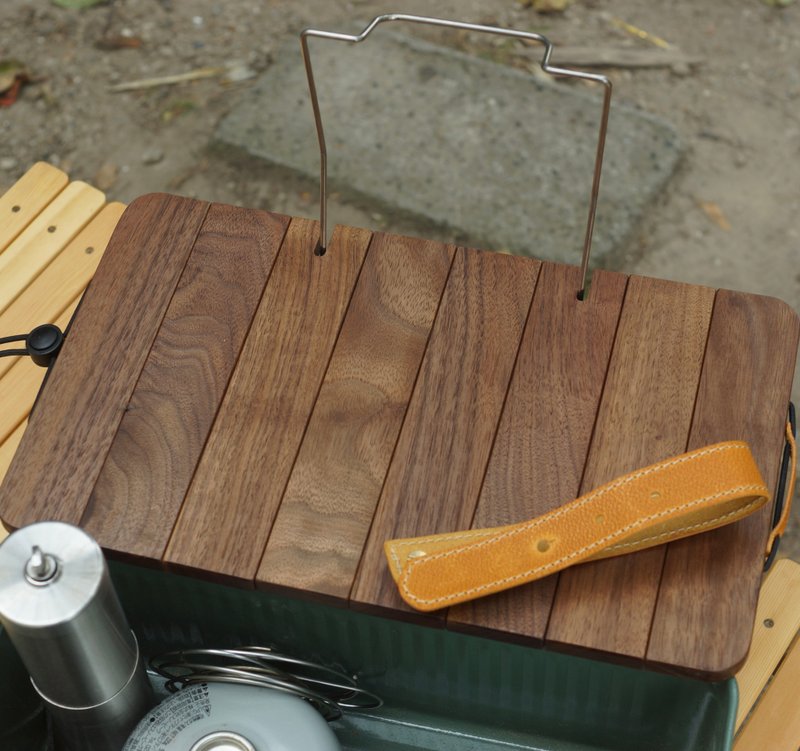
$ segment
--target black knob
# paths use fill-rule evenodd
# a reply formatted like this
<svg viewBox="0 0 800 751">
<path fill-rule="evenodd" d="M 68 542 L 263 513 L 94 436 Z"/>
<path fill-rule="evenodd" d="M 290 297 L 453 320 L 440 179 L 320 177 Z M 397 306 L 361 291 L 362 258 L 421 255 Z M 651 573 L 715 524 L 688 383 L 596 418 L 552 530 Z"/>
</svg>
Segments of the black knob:
<svg viewBox="0 0 800 751">
<path fill-rule="evenodd" d="M 64 341 L 64 336 L 59 327 L 53 324 L 43 324 L 33 329 L 28 335 L 25 341 L 28 353 L 36 365 L 48 367 L 56 357 Z"/>
</svg>

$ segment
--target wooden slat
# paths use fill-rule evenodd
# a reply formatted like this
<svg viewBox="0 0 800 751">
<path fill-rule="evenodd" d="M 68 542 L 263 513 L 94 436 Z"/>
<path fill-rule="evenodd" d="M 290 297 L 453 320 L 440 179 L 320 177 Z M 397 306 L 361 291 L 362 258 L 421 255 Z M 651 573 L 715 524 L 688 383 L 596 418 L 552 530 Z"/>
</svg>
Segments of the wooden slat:
<svg viewBox="0 0 800 751">
<path fill-rule="evenodd" d="M 455 247 L 415 239 L 381 234 L 374 237 L 348 311 L 259 570 L 258 582 L 295 588 L 348 599 L 362 551 L 452 261 Z"/>
<path fill-rule="evenodd" d="M 0 447 L 0 474 L 11 464 L 0 498 L 3 517 L 13 526 L 48 517 L 93 525 L 126 554 L 157 561 L 178 507 L 147 506 L 155 491 L 190 485 L 164 560 L 209 576 L 317 592 L 344 603 L 358 561 L 352 603 L 408 618 L 387 572 L 381 544 L 388 537 L 502 523 L 540 513 L 538 504 L 557 504 L 618 473 L 711 440 L 730 438 L 734 425 L 745 424 L 764 475 L 775 482 L 797 330 L 795 316 L 777 303 L 735 293 L 718 293 L 706 361 L 700 371 L 712 291 L 650 280 L 630 281 L 604 390 L 596 409 L 603 351 L 590 348 L 613 334 L 611 306 L 581 320 L 581 305 L 545 306 L 545 288 L 571 288 L 574 270 L 523 260 L 460 250 L 452 257 L 421 241 L 377 237 L 368 253 L 369 232 L 351 231 L 357 248 L 336 262 L 342 229 L 325 259 L 311 257 L 317 227 L 293 220 L 300 259 L 292 261 L 284 243 L 247 335 L 238 305 L 253 305 L 260 282 L 241 269 L 243 289 L 216 301 L 215 284 L 223 286 L 248 231 L 213 234 L 201 203 L 151 196 L 131 208 L 125 240 L 111 241 L 115 261 L 102 263 L 28 429 L 18 405 L 0 392 L 0 417 L 17 423 Z M 753 606 L 767 511 L 724 535 L 717 532 L 673 545 L 657 561 L 629 555 L 630 568 L 611 560 L 600 582 L 587 575 L 595 563 L 560 575 L 546 642 L 561 647 L 632 659 L 712 677 L 746 647 L 746 611 Z M 49 265 L 41 254 L 84 242 L 76 221 L 71 244 L 54 236 L 66 228 L 38 215 L 1 256 L 0 267 L 13 270 L 25 244 L 36 271 L 15 276 L 21 296 L 0 322 L 6 328 L 13 312 L 40 306 L 58 285 L 63 254 Z M 475 606 L 497 610 L 450 612 L 448 625 L 528 641 L 541 635 L 546 608 L 524 587 Z M 195 304 L 236 320 L 231 339 L 191 318 Z M 657 604 L 681 639 L 662 639 L 656 609 L 649 652 L 643 653 L 660 571 L 664 576 Z M 132 507 L 157 534 L 116 524 Z M 777 645 L 763 659 L 754 645 L 760 680 L 776 659 Z M 585 471 L 580 466 L 591 426 L 597 412 Z M 203 225 L 209 257 L 200 263 L 204 240 L 193 245 Z M 138 462 L 152 473 L 144 477 L 123 464 Z M 32 380 L 22 377 L 9 393 L 31 388 Z M 104 495 L 83 515 L 93 488 Z M 193 456 L 205 450 L 192 482 Z M 396 259 L 385 252 L 397 243 L 404 246 Z M 600 294 L 604 275 L 597 274 L 592 294 Z M 425 269 L 408 259 L 413 247 Z M 545 458 L 525 463 L 525 451 Z M 0 292 L 13 275 L 0 274 Z M 198 497 L 207 514 L 192 508 Z"/>
<path fill-rule="evenodd" d="M 187 258 L 206 215 L 208 204 L 164 195 L 149 195 L 135 201 L 122 216 L 90 288 L 83 300 L 68 339 L 51 372 L 50 377 L 0 491 L 0 504 L 5 522 L 14 528 L 44 518 L 78 523 Z"/>
<path fill-rule="evenodd" d="M 63 171 L 43 162 L 38 162 L 31 167 L 9 190 L 0 196 L 0 254 L 44 209 L 64 188 L 68 182 L 68 176 Z"/>
<path fill-rule="evenodd" d="M 96 189 L 82 182 L 73 182 L 68 185 L 29 225 L 0 255 L 0 312 L 5 310 L 94 216 L 104 204 L 104 195 Z"/>
<path fill-rule="evenodd" d="M 0 444 L 7 440 L 27 417 L 33 406 L 47 370 L 35 364 L 29 357 L 14 359 L 18 360 L 0 380 Z M 55 322 L 63 331 L 66 327 L 79 303 L 76 298 L 59 317 Z"/>
<path fill-rule="evenodd" d="M 207 443 L 163 559 L 172 565 L 202 570 L 205 574 L 252 584 L 334 345 L 371 237 L 368 231 L 337 227 L 326 255 L 314 256 L 318 224 L 293 218 Z"/>
<path fill-rule="evenodd" d="M 80 523 L 105 548 L 134 556 L 161 558 L 270 272 L 289 223 L 289 217 L 212 204 L 174 294 Z"/>
<path fill-rule="evenodd" d="M 4 442 L 0 443 L 0 486 L 3 480 L 21 440 L 27 424 L 27 419 L 15 429 L 15 430 Z M 0 522 L 0 542 L 2 542 L 8 534 L 6 528 Z"/>
<path fill-rule="evenodd" d="M 382 547 L 385 539 L 469 528 L 472 518 L 534 291 L 539 265 L 527 259 L 459 249 L 449 278 L 364 552 L 351 600 L 363 606 L 391 608 L 394 614 L 410 610 L 401 600 L 387 567 Z"/>
<path fill-rule="evenodd" d="M 796 751 L 800 746 L 800 711 L 798 711 L 798 686 L 800 686 L 800 640 L 797 640 L 765 693 L 757 705 L 755 713 L 745 725 L 734 744 L 734 751 Z"/>
<path fill-rule="evenodd" d="M 800 564 L 787 558 L 775 563 L 761 589 L 756 614 L 752 642 L 747 660 L 736 675 L 739 692 L 739 702 L 736 720 L 736 729 L 740 727 L 800 630 Z"/>
<path fill-rule="evenodd" d="M 11 461 L 20 443 L 27 424 L 27 419 L 12 432 L 10 436 L 0 443 L 0 485 L 11 463 Z"/>
<path fill-rule="evenodd" d="M 14 358 L 15 362 L 4 374 L 0 380 L 0 443 L 5 440 L 27 416 L 36 398 L 46 371 L 27 357 L 22 358 Z"/>
<path fill-rule="evenodd" d="M 626 276 L 599 271 L 594 274 L 588 300 L 578 301 L 575 294 L 581 283 L 577 267 L 545 263 L 542 267 L 502 419 L 473 522 L 473 529 L 511 524 L 538 516 L 577 497 L 627 282 Z M 556 575 L 536 582 L 450 609 L 447 626 L 458 629 L 500 631 L 538 641 L 543 639 L 555 591 Z"/>
<path fill-rule="evenodd" d="M 581 489 L 582 494 L 620 475 L 685 451 L 698 387 L 714 297 L 711 289 L 639 277 L 630 278 Z M 571 650 L 619 655 L 636 660 L 644 659 L 664 556 L 663 545 L 649 550 L 590 563 L 561 572 L 546 638 L 547 642 Z"/>
<path fill-rule="evenodd" d="M 790 396 L 800 322 L 795 312 L 777 299 L 721 290 L 717 295 L 689 445 L 692 449 L 723 440 L 747 440 L 766 482 L 775 490 L 783 447 L 783 432 Z M 772 509 L 768 507 L 733 525 L 669 544 L 647 658 L 654 663 L 678 664 L 694 670 L 707 679 L 720 679 L 731 676 L 747 655 L 763 565 L 764 548 Z M 710 640 L 706 633 L 712 625 L 719 637 Z"/>
<path fill-rule="evenodd" d="M 39 324 L 53 322 L 83 291 L 93 276 L 114 229 L 125 207 L 118 202 L 104 207 L 75 238 L 55 258 L 8 307 L 0 316 L 0 332 L 13 333 L 26 333 Z M 18 358 L 1 358 L 0 363 L 0 378 L 16 362 Z"/>
</svg>

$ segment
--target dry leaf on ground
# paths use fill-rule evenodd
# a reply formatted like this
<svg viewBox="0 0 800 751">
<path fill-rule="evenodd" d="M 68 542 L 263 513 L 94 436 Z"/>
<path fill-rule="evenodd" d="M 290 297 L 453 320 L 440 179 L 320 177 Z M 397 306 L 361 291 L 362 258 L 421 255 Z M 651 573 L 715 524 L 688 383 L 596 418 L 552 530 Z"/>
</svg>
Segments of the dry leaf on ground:
<svg viewBox="0 0 800 751">
<path fill-rule="evenodd" d="M 114 51 L 124 49 L 136 49 L 141 47 L 143 43 L 142 38 L 135 36 L 128 36 L 121 34 L 111 35 L 100 37 L 95 43 L 96 48 L 107 51 Z"/>
<path fill-rule="evenodd" d="M 571 6 L 573 0 L 526 0 L 523 4 L 524 7 L 531 7 L 538 12 L 543 13 L 554 13 L 563 12 L 570 4 Z"/>
<path fill-rule="evenodd" d="M 31 81 L 31 77 L 25 65 L 18 60 L 10 59 L 0 61 L 0 106 L 10 106 L 15 102 L 23 86 Z"/>
<path fill-rule="evenodd" d="M 731 231 L 731 225 L 724 212 L 720 206 L 714 202 L 698 201 L 699 206 L 710 220 L 711 219 L 719 228 L 725 231 Z"/>
</svg>

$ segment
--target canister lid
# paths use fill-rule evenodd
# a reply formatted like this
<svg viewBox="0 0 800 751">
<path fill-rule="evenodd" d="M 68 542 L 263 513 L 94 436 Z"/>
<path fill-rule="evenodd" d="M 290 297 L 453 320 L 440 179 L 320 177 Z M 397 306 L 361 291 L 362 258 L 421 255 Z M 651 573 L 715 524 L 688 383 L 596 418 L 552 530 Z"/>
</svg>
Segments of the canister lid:
<svg viewBox="0 0 800 751">
<path fill-rule="evenodd" d="M 192 746 L 191 751 L 257 751 L 251 742 L 237 733 L 225 731 L 211 733 L 198 740 L 196 744 Z"/>
<path fill-rule="evenodd" d="M 335 734 L 319 712 L 303 699 L 269 688 L 232 683 L 207 682 L 189 685 L 168 697 L 142 719 L 124 746 L 123 751 L 232 751 L 341 751 L 341 746 Z"/>
<path fill-rule="evenodd" d="M 77 527 L 59 522 L 40 522 L 17 530 L 0 545 L 0 620 L 6 623 L 31 628 L 54 626 L 74 618 L 94 597 L 103 578 L 105 564 L 101 549 L 91 537 Z"/>
</svg>

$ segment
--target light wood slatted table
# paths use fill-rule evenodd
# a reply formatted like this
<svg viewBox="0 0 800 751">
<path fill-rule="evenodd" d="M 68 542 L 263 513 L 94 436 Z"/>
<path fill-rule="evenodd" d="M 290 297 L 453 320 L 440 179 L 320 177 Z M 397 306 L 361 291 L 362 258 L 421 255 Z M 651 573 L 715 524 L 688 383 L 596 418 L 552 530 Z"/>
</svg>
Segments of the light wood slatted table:
<svg viewBox="0 0 800 751">
<path fill-rule="evenodd" d="M 41 323 L 55 323 L 63 330 L 67 325 L 101 258 L 124 207 L 121 203 L 106 204 L 104 194 L 81 181 L 70 182 L 65 172 L 45 163 L 37 163 L 0 198 L 0 336 L 26 333 Z M 0 358 L 0 480 L 4 476 L 25 429 L 27 419 L 46 371 L 35 365 L 27 358 Z M 0 529 L 0 540 L 6 532 Z"/>
<path fill-rule="evenodd" d="M 749 441 L 765 478 L 776 484 L 799 329 L 797 315 L 777 299 L 598 271 L 586 301 L 577 301 L 577 268 L 338 226 L 326 256 L 315 256 L 316 222 L 162 195 L 138 198 L 122 216 L 0 490 L 0 515 L 11 528 L 50 517 L 84 526 L 113 556 L 245 586 L 273 588 L 401 618 L 712 679 L 731 676 L 744 660 L 752 631 L 770 509 L 735 525 L 640 553 L 588 564 L 504 594 L 430 616 L 411 612 L 397 597 L 380 550 L 385 538 L 515 522 L 541 513 L 614 476 L 709 442 L 740 438 Z"/>
<path fill-rule="evenodd" d="M 800 564 L 787 558 L 776 562 L 766 579 L 760 595 L 751 650 L 746 662 L 736 677 L 739 688 L 739 707 L 736 720 L 737 734 L 733 751 L 796 751 L 800 746 L 800 700 L 797 689 L 800 684 Z"/>
</svg>

